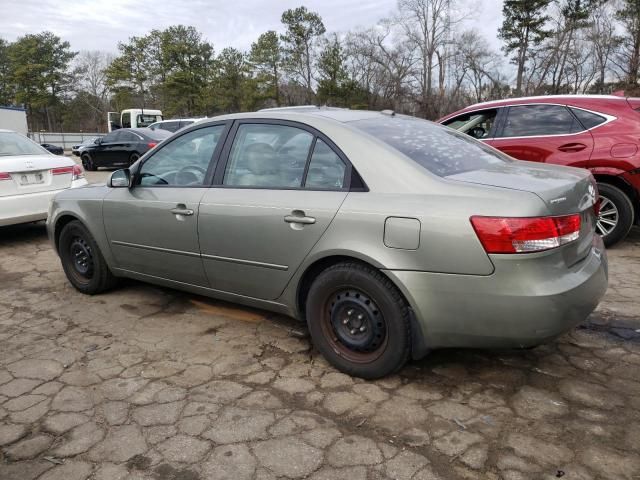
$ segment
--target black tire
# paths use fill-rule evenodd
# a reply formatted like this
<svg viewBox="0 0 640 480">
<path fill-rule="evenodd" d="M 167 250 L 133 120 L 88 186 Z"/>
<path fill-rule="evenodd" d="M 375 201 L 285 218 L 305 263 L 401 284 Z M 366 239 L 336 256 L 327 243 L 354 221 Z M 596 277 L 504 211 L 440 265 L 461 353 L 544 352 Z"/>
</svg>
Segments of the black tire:
<svg viewBox="0 0 640 480">
<path fill-rule="evenodd" d="M 411 353 L 411 336 L 409 310 L 404 298 L 390 280 L 378 271 L 366 265 L 355 262 L 345 262 L 330 267 L 319 274 L 311 286 L 306 301 L 306 317 L 313 344 L 335 368 L 347 374 L 367 379 L 380 378 L 397 371 L 405 365 Z"/>
<path fill-rule="evenodd" d="M 610 247 L 625 238 L 633 225 L 634 219 L 634 210 L 633 205 L 629 197 L 620 189 L 610 184 L 604 183 L 598 183 L 598 188 L 601 198 L 601 211 L 597 229 L 601 234 L 601 225 L 600 220 L 608 217 L 605 199 L 611 202 L 617 211 L 617 223 L 613 230 L 602 236 L 605 246 Z"/>
<path fill-rule="evenodd" d="M 84 153 L 81 157 L 82 164 L 84 169 L 88 171 L 94 171 L 97 169 L 96 168 L 91 157 L 88 153 Z"/>
<path fill-rule="evenodd" d="M 139 154 L 136 152 L 135 152 L 131 154 L 129 158 L 129 166 L 130 166 L 134 163 L 140 158 L 140 154 Z"/>
<path fill-rule="evenodd" d="M 92 295 L 104 292 L 115 286 L 116 280 L 106 263 L 92 235 L 80 221 L 74 220 L 65 225 L 61 231 L 58 243 L 58 250 L 62 265 L 66 275 L 71 284 L 79 291 L 85 294 Z"/>
</svg>

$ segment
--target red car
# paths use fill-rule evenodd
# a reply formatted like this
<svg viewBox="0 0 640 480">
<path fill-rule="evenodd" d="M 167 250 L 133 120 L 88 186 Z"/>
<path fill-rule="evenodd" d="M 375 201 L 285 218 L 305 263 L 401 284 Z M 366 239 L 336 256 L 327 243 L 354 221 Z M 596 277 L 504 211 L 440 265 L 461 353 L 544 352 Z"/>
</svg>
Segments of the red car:
<svg viewBox="0 0 640 480">
<path fill-rule="evenodd" d="M 567 95 L 518 98 L 476 104 L 442 118 L 439 122 L 480 140 L 517 159 L 586 168 L 592 172 L 598 184 L 601 202 L 597 230 L 602 236 L 607 247 L 625 238 L 634 223 L 640 218 L 640 98 L 597 95 Z"/>
</svg>

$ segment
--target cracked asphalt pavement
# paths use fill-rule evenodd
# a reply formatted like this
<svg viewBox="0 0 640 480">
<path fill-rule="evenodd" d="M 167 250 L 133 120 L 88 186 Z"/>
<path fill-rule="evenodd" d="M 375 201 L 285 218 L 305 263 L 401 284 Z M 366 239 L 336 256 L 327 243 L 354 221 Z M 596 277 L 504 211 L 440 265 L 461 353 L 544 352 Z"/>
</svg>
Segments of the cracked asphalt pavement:
<svg viewBox="0 0 640 480">
<path fill-rule="evenodd" d="M 610 288 L 601 306 L 584 325 L 548 344 L 526 351 L 451 350 L 434 352 L 424 359 L 407 365 L 399 374 L 377 381 L 354 379 L 335 371 L 312 349 L 303 329 L 296 322 L 279 316 L 131 281 L 106 294 L 88 298 L 71 288 L 40 224 L 0 229 L 0 480 L 156 479 L 160 480 L 375 479 L 429 480 L 442 479 L 640 479 L 640 465 L 640 231 L 636 229 L 625 243 L 610 251 Z"/>
</svg>

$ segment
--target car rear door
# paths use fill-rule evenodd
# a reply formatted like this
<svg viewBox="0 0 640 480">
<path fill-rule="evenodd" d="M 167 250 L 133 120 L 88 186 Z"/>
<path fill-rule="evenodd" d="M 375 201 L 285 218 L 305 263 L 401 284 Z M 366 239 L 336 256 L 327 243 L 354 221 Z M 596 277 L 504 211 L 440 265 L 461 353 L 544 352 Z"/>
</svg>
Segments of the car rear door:
<svg viewBox="0 0 640 480">
<path fill-rule="evenodd" d="M 509 106 L 494 138 L 485 141 L 490 145 L 517 159 L 587 168 L 594 144 L 592 136 L 566 106 L 551 104 L 528 104 Z"/>
<path fill-rule="evenodd" d="M 113 188 L 104 199 L 103 208 L 104 223 L 112 252 L 119 268 L 136 273 L 198 286 L 209 286 L 203 267 L 198 240 L 198 212 L 200 200 L 208 189 L 227 130 L 227 123 L 221 122 L 187 132 L 174 138 L 156 151 L 141 164 L 134 176 L 134 186 L 130 188 Z"/>
<path fill-rule="evenodd" d="M 277 298 L 303 260 L 331 223 L 348 192 L 348 181 L 351 169 L 347 160 L 327 138 L 306 126 L 293 122 L 254 120 L 243 120 L 235 123 L 222 156 L 226 161 L 218 165 L 214 186 L 205 193 L 199 208 L 199 236 L 204 267 L 213 289 L 261 299 L 273 300 Z"/>
</svg>

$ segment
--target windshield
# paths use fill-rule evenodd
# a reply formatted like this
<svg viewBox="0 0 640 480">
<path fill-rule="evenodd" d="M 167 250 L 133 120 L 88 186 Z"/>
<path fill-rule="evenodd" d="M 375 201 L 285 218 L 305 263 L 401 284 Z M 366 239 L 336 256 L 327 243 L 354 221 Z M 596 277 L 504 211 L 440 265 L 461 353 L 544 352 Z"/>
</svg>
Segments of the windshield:
<svg viewBox="0 0 640 480">
<path fill-rule="evenodd" d="M 49 154 L 46 150 L 23 135 L 13 132 L 0 132 L 0 156 L 25 155 L 36 155 Z"/>
<path fill-rule="evenodd" d="M 482 169 L 492 165 L 511 161 L 507 156 L 463 134 L 457 132 L 447 127 L 440 126 L 424 120 L 407 116 L 397 115 L 395 116 L 381 116 L 377 118 L 350 122 L 349 124 L 375 137 L 399 151 L 429 171 L 439 176 L 448 176 L 467 171 Z"/>
<path fill-rule="evenodd" d="M 146 127 L 154 123 L 162 120 L 162 116 L 160 115 L 138 114 L 137 117 L 137 127 Z"/>
</svg>

